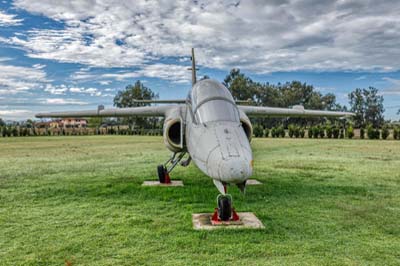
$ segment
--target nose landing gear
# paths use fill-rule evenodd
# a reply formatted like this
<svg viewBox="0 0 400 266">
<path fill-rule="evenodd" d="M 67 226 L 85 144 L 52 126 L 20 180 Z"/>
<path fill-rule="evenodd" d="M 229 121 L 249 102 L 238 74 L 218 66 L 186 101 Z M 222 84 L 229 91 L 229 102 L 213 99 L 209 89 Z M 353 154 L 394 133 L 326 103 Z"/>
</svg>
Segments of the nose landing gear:
<svg viewBox="0 0 400 266">
<path fill-rule="evenodd" d="M 218 208 L 215 208 L 214 212 L 211 218 L 211 224 L 216 225 L 224 223 L 236 222 L 240 220 L 240 219 L 234 208 L 232 206 L 232 199 L 231 195 L 228 194 L 224 195 L 220 194 L 217 198 Z"/>
</svg>

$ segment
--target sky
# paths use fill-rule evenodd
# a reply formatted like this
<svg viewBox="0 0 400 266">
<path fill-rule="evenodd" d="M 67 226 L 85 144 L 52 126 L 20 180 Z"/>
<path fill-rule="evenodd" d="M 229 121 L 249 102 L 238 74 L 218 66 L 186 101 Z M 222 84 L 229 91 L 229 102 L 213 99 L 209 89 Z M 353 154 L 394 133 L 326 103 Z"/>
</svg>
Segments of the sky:
<svg viewBox="0 0 400 266">
<path fill-rule="evenodd" d="M 200 76 L 207 75 L 212 78 L 222 81 L 232 68 L 237 68 L 256 81 L 274 83 L 297 80 L 311 84 L 322 93 L 335 93 L 340 104 L 348 104 L 348 93 L 357 88 L 377 87 L 384 97 L 385 119 L 399 120 L 400 116 L 396 114 L 400 106 L 400 2 L 396 0 L 373 1 L 369 0 L 249 0 L 245 1 L 213 0 L 176 1 L 128 0 L 73 0 L 65 1 L 43 0 L 0 0 L 0 117 L 7 120 L 20 120 L 33 118 L 35 113 L 49 111 L 95 109 L 99 103 L 111 108 L 113 98 L 118 91 L 139 80 L 159 94 L 160 99 L 185 98 L 190 88 L 190 48 L 195 47 Z"/>
</svg>

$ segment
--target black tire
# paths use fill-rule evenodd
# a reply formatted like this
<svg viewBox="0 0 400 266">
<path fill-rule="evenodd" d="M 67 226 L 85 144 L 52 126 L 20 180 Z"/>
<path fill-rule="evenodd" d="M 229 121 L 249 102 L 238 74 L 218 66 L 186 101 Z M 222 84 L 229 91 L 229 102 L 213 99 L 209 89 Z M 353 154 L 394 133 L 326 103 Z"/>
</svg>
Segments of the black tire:
<svg viewBox="0 0 400 266">
<path fill-rule="evenodd" d="M 228 221 L 231 219 L 232 213 L 232 205 L 231 198 L 227 196 L 220 196 L 218 200 L 218 212 L 219 218 L 223 221 Z"/>
<path fill-rule="evenodd" d="M 158 165 L 157 169 L 159 181 L 161 183 L 165 183 L 165 169 L 163 165 Z"/>
</svg>

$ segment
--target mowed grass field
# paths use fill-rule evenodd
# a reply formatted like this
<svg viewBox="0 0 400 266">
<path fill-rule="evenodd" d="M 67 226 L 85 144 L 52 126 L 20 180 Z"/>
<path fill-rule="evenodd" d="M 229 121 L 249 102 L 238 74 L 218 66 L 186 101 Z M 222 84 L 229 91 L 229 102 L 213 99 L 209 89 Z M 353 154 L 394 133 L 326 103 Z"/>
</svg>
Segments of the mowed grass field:
<svg viewBox="0 0 400 266">
<path fill-rule="evenodd" d="M 400 265 L 400 141 L 280 139 L 254 139 L 252 143 L 255 163 L 255 178 L 263 182 L 262 186 L 248 187 L 246 195 L 242 196 L 236 187 L 230 187 L 236 209 L 240 211 L 252 211 L 261 219 L 266 228 L 262 230 L 236 230 L 196 231 L 192 229 L 192 213 L 213 211 L 218 193 L 211 180 L 192 165 L 187 168 L 177 167 L 171 177 L 185 181 L 185 187 L 163 188 L 140 186 L 144 180 L 156 179 L 156 166 L 167 159 L 169 153 L 164 147 L 161 137 L 108 136 L 0 138 L 0 265 L 247 265 Z"/>
</svg>

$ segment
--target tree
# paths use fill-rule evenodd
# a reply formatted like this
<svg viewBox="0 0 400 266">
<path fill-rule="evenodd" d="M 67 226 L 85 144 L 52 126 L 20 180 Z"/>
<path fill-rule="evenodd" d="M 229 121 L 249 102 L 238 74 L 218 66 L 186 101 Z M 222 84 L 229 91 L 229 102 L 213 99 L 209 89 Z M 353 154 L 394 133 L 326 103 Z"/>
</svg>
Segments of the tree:
<svg viewBox="0 0 400 266">
<path fill-rule="evenodd" d="M 1 117 L 0 120 L 0 127 L 5 126 L 5 123 Z"/>
<path fill-rule="evenodd" d="M 378 89 L 377 89 L 373 87 L 369 87 L 368 89 L 364 89 L 363 92 L 365 100 L 365 121 L 372 124 L 374 127 L 378 128 L 382 126 L 384 122 L 384 118 L 383 113 L 385 110 L 383 106 L 383 102 L 384 100 L 382 95 L 378 95 Z"/>
<path fill-rule="evenodd" d="M 232 69 L 229 74 L 228 74 L 224 80 L 223 84 L 229 89 L 232 94 L 233 98 L 236 100 L 246 100 L 250 99 L 254 100 L 253 98 L 255 94 L 254 87 L 255 87 L 253 81 L 249 78 L 244 75 L 245 74 L 240 73 L 240 69 Z"/>
<path fill-rule="evenodd" d="M 149 103 L 140 103 L 134 100 L 150 100 L 158 98 L 158 94 L 155 93 L 149 88 L 139 81 L 137 81 L 134 85 L 130 85 L 126 86 L 125 90 L 118 92 L 114 99 L 114 106 L 121 108 L 130 107 L 134 107 L 150 105 Z M 124 118 L 124 122 L 130 125 L 135 125 L 141 128 L 149 127 L 154 119 L 152 120 L 147 118 L 135 117 L 127 117 L 129 118 Z"/>
<path fill-rule="evenodd" d="M 369 89 L 362 89 L 358 88 L 349 94 L 349 102 L 351 106 L 351 111 L 356 113 L 354 120 L 356 127 L 364 127 L 369 124 L 378 129 L 384 122 L 384 118 L 383 114 L 384 110 L 383 103 L 383 96 L 378 94 L 378 89 L 371 87 L 367 88 Z"/>
<path fill-rule="evenodd" d="M 365 125 L 364 115 L 365 111 L 364 109 L 365 107 L 364 101 L 363 94 L 361 89 L 358 88 L 352 92 L 348 95 L 351 108 L 350 111 L 355 113 L 355 116 L 353 117 L 354 123 L 356 128 L 364 127 Z"/>
</svg>

